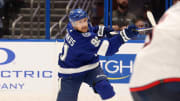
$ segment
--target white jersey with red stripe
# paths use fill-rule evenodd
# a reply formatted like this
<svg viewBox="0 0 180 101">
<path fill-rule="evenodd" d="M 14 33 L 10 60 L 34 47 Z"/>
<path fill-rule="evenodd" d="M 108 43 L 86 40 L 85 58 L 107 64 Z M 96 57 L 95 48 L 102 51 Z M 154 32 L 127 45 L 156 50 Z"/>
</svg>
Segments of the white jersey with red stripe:
<svg viewBox="0 0 180 101">
<path fill-rule="evenodd" d="M 153 32 L 152 40 L 151 40 L 150 44 L 143 48 L 137 55 L 134 66 L 134 71 L 131 78 L 130 85 L 131 88 L 144 86 L 145 85 L 149 84 L 158 80 L 166 79 L 171 78 L 180 78 L 180 2 L 179 2 L 168 10 L 165 13 L 159 22 L 157 26 L 154 27 Z"/>
</svg>

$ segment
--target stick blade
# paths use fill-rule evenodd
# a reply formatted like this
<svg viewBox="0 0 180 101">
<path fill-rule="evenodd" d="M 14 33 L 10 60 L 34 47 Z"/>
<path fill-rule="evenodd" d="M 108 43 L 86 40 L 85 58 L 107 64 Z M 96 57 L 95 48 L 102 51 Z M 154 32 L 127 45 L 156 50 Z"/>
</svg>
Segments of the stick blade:
<svg viewBox="0 0 180 101">
<path fill-rule="evenodd" d="M 153 15 L 151 11 L 147 11 L 147 15 L 148 19 L 153 27 L 156 26 L 156 22 Z"/>
</svg>

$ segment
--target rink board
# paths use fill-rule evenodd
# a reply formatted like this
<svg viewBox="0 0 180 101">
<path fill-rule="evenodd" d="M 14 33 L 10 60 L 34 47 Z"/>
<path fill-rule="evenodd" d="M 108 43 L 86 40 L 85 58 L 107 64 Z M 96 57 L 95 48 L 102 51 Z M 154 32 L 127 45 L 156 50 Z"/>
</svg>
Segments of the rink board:
<svg viewBox="0 0 180 101">
<path fill-rule="evenodd" d="M 58 79 L 57 75 L 58 69 L 58 55 L 60 51 L 61 53 L 61 48 L 63 44 L 63 40 L 5 40 L 1 40 L 0 43 L 0 96 L 0 101 L 13 101 L 11 100 L 18 101 L 55 101 L 57 96 L 58 88 Z M 100 63 L 105 73 L 114 87 L 115 91 L 119 95 L 119 99 L 125 101 L 132 101 L 129 93 L 128 86 L 130 76 L 133 71 L 133 64 L 135 57 L 136 53 L 140 50 L 143 45 L 143 41 L 130 41 L 122 46 L 116 54 L 110 57 L 100 57 Z M 83 84 L 80 90 L 79 99 L 78 101 L 101 101 L 100 97 L 96 93 L 95 95 L 93 91 L 87 84 Z"/>
</svg>

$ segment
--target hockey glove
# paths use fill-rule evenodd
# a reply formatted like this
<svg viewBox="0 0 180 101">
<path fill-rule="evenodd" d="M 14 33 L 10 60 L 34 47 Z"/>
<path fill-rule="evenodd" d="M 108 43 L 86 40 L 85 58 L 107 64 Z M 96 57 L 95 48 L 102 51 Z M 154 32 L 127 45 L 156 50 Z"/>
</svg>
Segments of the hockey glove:
<svg viewBox="0 0 180 101">
<path fill-rule="evenodd" d="M 124 29 L 125 30 L 120 31 L 120 34 L 124 41 L 127 41 L 131 39 L 132 38 L 137 36 L 139 32 L 135 30 L 138 28 L 134 25 L 129 25 L 131 26 L 127 26 L 129 27 Z"/>
<path fill-rule="evenodd" d="M 107 37 L 111 35 L 109 33 L 115 30 L 111 29 L 113 28 L 106 27 L 101 25 L 97 27 L 100 27 L 98 28 L 98 32 L 97 33 L 99 37 L 103 37 L 106 36 Z"/>
<path fill-rule="evenodd" d="M 109 34 L 111 32 L 115 30 L 113 29 L 108 27 L 104 27 L 104 32 L 105 34 Z"/>
<path fill-rule="evenodd" d="M 110 37 L 114 36 L 109 33 L 115 30 L 113 29 L 108 27 L 104 27 L 104 35 L 108 38 L 112 38 Z"/>
</svg>

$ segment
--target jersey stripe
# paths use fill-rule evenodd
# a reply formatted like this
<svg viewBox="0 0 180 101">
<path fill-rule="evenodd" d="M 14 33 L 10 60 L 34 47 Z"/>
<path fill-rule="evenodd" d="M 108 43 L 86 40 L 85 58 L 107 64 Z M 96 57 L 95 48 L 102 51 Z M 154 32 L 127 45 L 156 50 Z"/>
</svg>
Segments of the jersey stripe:
<svg viewBox="0 0 180 101">
<path fill-rule="evenodd" d="M 130 88 L 131 93 L 132 92 L 143 91 L 149 89 L 162 83 L 176 82 L 180 82 L 180 78 L 166 78 L 168 79 L 159 80 L 151 83 L 147 85 L 145 85 L 141 87 Z"/>
<path fill-rule="evenodd" d="M 125 42 L 131 39 L 129 38 L 128 37 L 125 32 L 125 30 L 122 31 L 120 31 L 120 34 L 122 38 L 124 41 Z"/>
<path fill-rule="evenodd" d="M 59 70 L 60 73 L 64 74 L 68 74 L 79 73 L 84 72 L 89 70 L 94 69 L 99 66 L 99 62 L 98 62 L 91 64 L 82 66 L 78 68 L 64 68 L 60 67 Z"/>
</svg>

